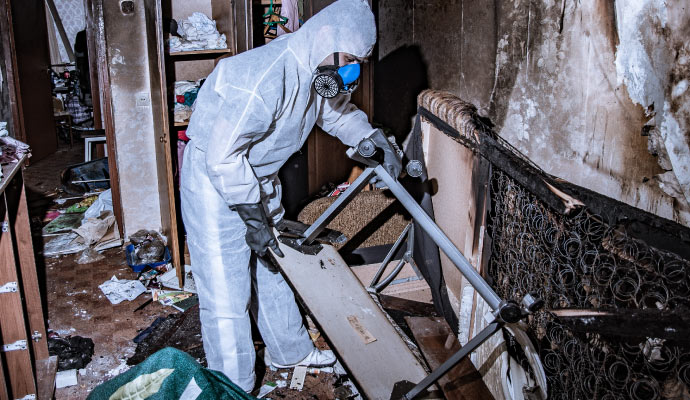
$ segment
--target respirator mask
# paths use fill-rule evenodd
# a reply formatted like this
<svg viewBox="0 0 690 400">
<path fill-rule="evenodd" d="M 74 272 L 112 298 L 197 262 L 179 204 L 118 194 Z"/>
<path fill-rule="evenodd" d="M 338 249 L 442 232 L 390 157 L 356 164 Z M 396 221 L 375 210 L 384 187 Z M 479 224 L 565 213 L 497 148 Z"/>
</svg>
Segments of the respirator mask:
<svg viewBox="0 0 690 400">
<path fill-rule="evenodd" d="M 361 65 L 358 63 L 339 66 L 339 52 L 334 53 L 334 65 L 318 66 L 315 72 L 316 75 L 313 81 L 313 86 L 316 93 L 325 98 L 333 98 L 340 93 L 345 94 L 350 94 L 357 88 L 361 71 Z"/>
</svg>

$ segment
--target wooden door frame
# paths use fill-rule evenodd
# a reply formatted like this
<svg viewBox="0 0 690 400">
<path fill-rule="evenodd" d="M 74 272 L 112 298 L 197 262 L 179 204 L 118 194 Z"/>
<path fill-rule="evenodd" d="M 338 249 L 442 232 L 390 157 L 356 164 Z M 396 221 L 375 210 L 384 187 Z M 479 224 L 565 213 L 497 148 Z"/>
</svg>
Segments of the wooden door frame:
<svg viewBox="0 0 690 400">
<path fill-rule="evenodd" d="M 107 56 L 107 49 L 105 39 L 105 28 L 103 14 L 103 0 L 84 0 L 87 28 L 87 44 L 89 51 L 90 65 L 94 66 L 94 57 L 97 83 L 92 80 L 92 93 L 96 92 L 99 102 L 99 112 L 102 116 L 103 123 L 102 127 L 105 131 L 111 191 L 112 195 L 114 214 L 117 223 L 120 236 L 124 237 L 124 231 L 122 207 L 117 160 L 117 151 L 113 113 L 112 97 Z M 94 123 L 101 124 L 101 116 L 97 120 L 94 113 Z M 95 53 L 95 57 L 91 54 L 92 48 Z M 97 98 L 92 98 L 93 103 Z"/>
<path fill-rule="evenodd" d="M 26 134 L 24 129 L 20 87 L 19 81 L 16 77 L 17 65 L 11 7 L 10 0 L 0 0 L 0 10 L 3 27 L 0 30 L 0 39 L 6 44 L 3 47 L 3 56 L 5 60 L 6 71 L 5 78 L 7 82 L 8 91 L 12 115 L 12 131 L 15 138 L 26 143 Z"/>
</svg>

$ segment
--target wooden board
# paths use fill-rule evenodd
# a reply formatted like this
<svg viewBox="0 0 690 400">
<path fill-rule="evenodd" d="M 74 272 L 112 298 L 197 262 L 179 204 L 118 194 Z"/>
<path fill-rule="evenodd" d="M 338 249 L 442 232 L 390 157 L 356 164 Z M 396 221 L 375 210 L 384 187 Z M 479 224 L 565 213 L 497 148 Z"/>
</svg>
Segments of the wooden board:
<svg viewBox="0 0 690 400">
<path fill-rule="evenodd" d="M 404 380 L 416 383 L 426 376 L 425 370 L 403 341 L 344 261 L 332 246 L 324 245 L 322 251 L 316 256 L 305 255 L 287 246 L 281 244 L 281 250 L 286 254 L 284 258 L 276 258 L 286 277 L 318 323 L 343 362 L 351 372 L 368 399 L 389 399 L 395 383 Z M 366 345 L 361 335 L 353 327 L 348 318 L 354 316 L 362 327 L 376 340 Z"/>
<path fill-rule="evenodd" d="M 29 330 L 32 334 L 36 332 L 42 336 L 38 341 L 30 341 L 34 359 L 44 359 L 49 357 L 46 328 L 36 267 L 26 195 L 22 173 L 18 172 L 14 177 L 12 181 L 5 191 L 10 220 L 11 232 L 15 239 L 15 243 L 21 276 L 21 280 L 26 309 Z"/>
<path fill-rule="evenodd" d="M 55 378 L 57 370 L 57 356 L 51 356 L 36 362 L 36 368 L 38 387 L 37 400 L 52 400 L 55 389 Z"/>
<path fill-rule="evenodd" d="M 413 334 L 415 339 L 427 362 L 432 369 L 437 368 L 461 348 L 460 344 L 447 323 L 442 317 L 406 317 L 405 319 Z M 448 400 L 458 399 L 487 400 L 493 400 L 493 397 L 483 381 L 481 376 L 469 359 L 465 358 L 445 375 L 439 379 L 438 383 Z"/>
<path fill-rule="evenodd" d="M 21 286 L 17 292 L 0 293 L 0 336 L 2 340 L 1 345 L 9 345 L 21 340 L 27 340 L 27 328 L 24 321 L 24 311 L 22 303 Z M 3 356 L 7 371 L 5 378 L 9 380 L 8 390 L 12 398 L 22 398 L 27 395 L 36 393 L 30 354 L 28 349 L 3 352 Z M 8 229 L 8 232 L 0 232 L 0 286 L 10 282 L 18 282 L 17 269 L 17 262 L 15 258 L 11 233 Z M 0 200 L 0 222 L 10 224 L 4 196 Z"/>
</svg>

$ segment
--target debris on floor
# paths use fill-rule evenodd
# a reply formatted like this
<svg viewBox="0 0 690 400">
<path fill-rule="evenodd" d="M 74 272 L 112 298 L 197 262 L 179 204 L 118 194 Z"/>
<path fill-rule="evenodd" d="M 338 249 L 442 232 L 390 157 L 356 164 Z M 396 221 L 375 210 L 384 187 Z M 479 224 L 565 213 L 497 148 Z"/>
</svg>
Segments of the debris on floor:
<svg viewBox="0 0 690 400">
<path fill-rule="evenodd" d="M 94 343 L 92 339 L 79 336 L 68 336 L 64 338 L 53 332 L 50 332 L 48 340 L 48 347 L 50 355 L 58 356 L 58 371 L 72 370 L 85 368 L 91 361 L 94 353 Z"/>
<path fill-rule="evenodd" d="M 106 281 L 102 284 L 98 286 L 112 304 L 118 304 L 126 300 L 130 301 L 133 300 L 146 291 L 145 286 L 138 280 L 119 280 L 115 275 L 111 279 Z"/>
<path fill-rule="evenodd" d="M 43 254 L 47 257 L 82 252 L 80 263 L 89 263 L 98 261 L 100 252 L 106 249 L 118 246 L 122 243 L 113 213 L 111 193 L 109 189 L 96 196 L 87 196 L 81 200 L 72 198 L 73 204 L 61 209 L 52 209 L 47 212 L 51 217 L 42 232 L 45 244 Z"/>
<path fill-rule="evenodd" d="M 64 370 L 56 372 L 55 380 L 55 384 L 58 389 L 78 385 L 77 374 L 77 369 L 71 369 L 69 370 Z"/>
<path fill-rule="evenodd" d="M 81 195 L 98 190 L 105 190 L 110 188 L 108 158 L 104 158 L 96 160 L 85 162 L 70 166 L 65 169 L 61 172 L 61 180 L 62 186 L 67 193 L 74 195 Z"/>
<path fill-rule="evenodd" d="M 134 355 L 127 360 L 127 365 L 135 365 L 141 362 L 154 353 L 166 347 L 173 347 L 183 351 L 198 360 L 202 366 L 206 366 L 206 361 L 201 339 L 201 334 L 199 314 L 199 307 L 195 306 L 182 313 L 174 313 L 169 315 L 152 327 L 150 333 L 137 344 Z"/>
</svg>

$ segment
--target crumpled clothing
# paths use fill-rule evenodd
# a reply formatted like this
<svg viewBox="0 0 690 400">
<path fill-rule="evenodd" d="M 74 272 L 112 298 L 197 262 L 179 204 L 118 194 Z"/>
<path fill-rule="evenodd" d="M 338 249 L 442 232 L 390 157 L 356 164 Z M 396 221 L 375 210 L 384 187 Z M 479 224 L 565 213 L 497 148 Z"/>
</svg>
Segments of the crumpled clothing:
<svg viewBox="0 0 690 400">
<path fill-rule="evenodd" d="M 201 80 L 197 81 L 176 81 L 174 90 L 175 94 L 174 117 L 174 122 L 183 122 L 188 121 L 192 113 L 194 104 L 196 100 L 199 89 L 201 85 Z"/>
<path fill-rule="evenodd" d="M 30 146 L 20 141 L 9 136 L 0 136 L 0 164 L 4 165 L 10 163 L 15 162 L 21 159 L 24 155 L 29 154 L 30 157 Z"/>
<path fill-rule="evenodd" d="M 226 36 L 217 31 L 215 22 L 202 13 L 196 12 L 183 21 L 178 24 L 178 33 L 181 37 L 172 36 L 169 40 L 169 52 L 175 52 L 214 49 L 227 49 Z"/>
<path fill-rule="evenodd" d="M 69 96 L 66 100 L 64 107 L 67 112 L 71 115 L 73 124 L 80 124 L 91 119 L 92 119 L 92 114 L 88 107 L 81 103 L 78 96 Z"/>
<path fill-rule="evenodd" d="M 190 119 L 192 112 L 192 108 L 184 104 L 179 103 L 175 103 L 174 110 L 174 121 L 180 123 L 187 121 Z"/>
</svg>

